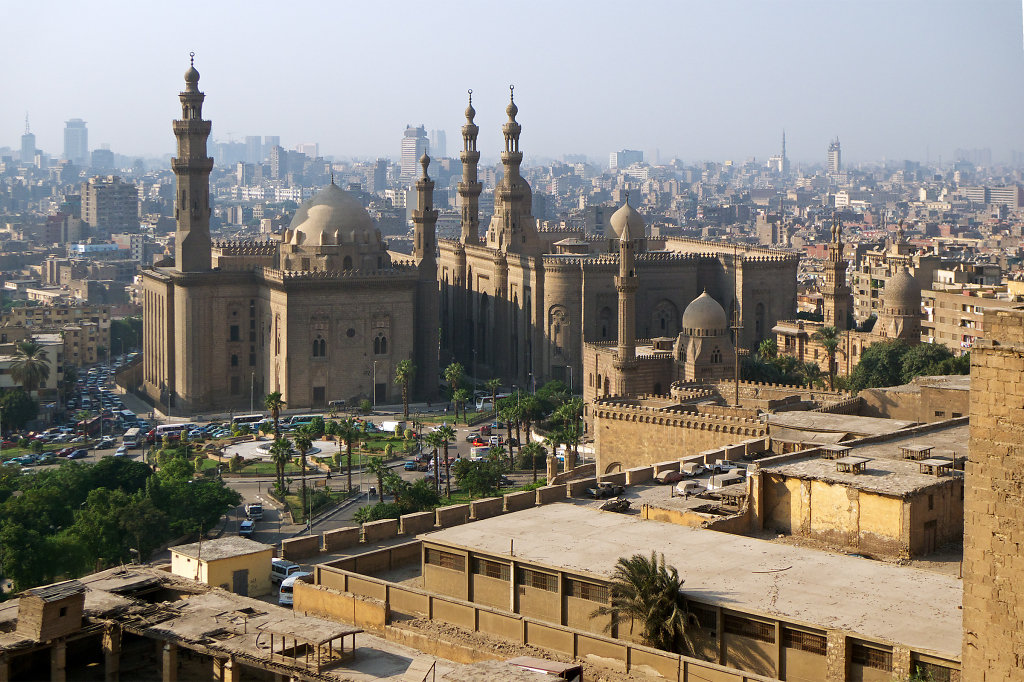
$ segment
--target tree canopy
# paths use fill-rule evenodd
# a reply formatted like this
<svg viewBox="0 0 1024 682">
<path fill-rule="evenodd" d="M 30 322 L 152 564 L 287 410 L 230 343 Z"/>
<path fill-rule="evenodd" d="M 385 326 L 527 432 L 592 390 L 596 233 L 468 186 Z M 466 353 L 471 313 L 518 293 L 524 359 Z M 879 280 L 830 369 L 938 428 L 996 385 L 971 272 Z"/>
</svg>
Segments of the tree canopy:
<svg viewBox="0 0 1024 682">
<path fill-rule="evenodd" d="M 19 430 L 38 415 L 38 402 L 31 398 L 23 388 L 15 388 L 4 392 L 0 396 L 0 417 L 2 417 L 2 430 Z"/>
<path fill-rule="evenodd" d="M 939 344 L 922 344 L 911 346 L 900 339 L 874 343 L 866 348 L 861 355 L 861 359 L 850 375 L 848 385 L 850 391 L 857 392 L 869 388 L 893 386 L 908 383 L 918 376 L 955 374 L 968 374 L 970 369 L 969 355 L 954 356 L 948 348 Z"/>
</svg>

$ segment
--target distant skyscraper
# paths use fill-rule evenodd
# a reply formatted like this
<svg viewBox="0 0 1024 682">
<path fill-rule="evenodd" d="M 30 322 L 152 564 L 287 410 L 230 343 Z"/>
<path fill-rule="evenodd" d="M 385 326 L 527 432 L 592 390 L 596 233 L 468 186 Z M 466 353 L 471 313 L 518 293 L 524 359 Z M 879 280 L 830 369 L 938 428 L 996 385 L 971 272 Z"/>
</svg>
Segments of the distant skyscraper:
<svg viewBox="0 0 1024 682">
<path fill-rule="evenodd" d="M 79 165 L 84 165 L 89 162 L 88 141 L 88 133 L 85 120 L 77 119 L 66 120 L 66 127 L 64 133 L 64 151 L 63 158 Z"/>
<path fill-rule="evenodd" d="M 609 163 L 610 170 L 615 171 L 626 168 L 634 163 L 643 163 L 643 152 L 636 150 L 622 150 L 610 154 Z"/>
<path fill-rule="evenodd" d="M 446 132 L 443 130 L 435 129 L 431 131 L 430 144 L 431 152 L 435 158 L 443 158 L 447 157 L 446 140 Z"/>
<path fill-rule="evenodd" d="M 276 145 L 270 148 L 269 154 L 270 170 L 271 178 L 275 180 L 286 179 L 288 171 L 288 152 L 278 145 Z"/>
<path fill-rule="evenodd" d="M 841 156 L 841 151 L 839 139 L 837 138 L 831 142 L 828 148 L 827 159 L 828 174 L 837 174 L 842 171 Z"/>
<path fill-rule="evenodd" d="M 318 143 L 303 143 L 296 146 L 296 151 L 306 155 L 309 159 L 314 159 L 319 157 L 319 147 Z"/>
<path fill-rule="evenodd" d="M 424 126 L 417 127 L 407 126 L 401 142 L 401 168 L 400 179 L 403 184 L 411 183 L 416 176 L 418 161 L 429 149 L 429 141 Z"/>
<path fill-rule="evenodd" d="M 35 135 L 30 132 L 28 115 L 26 112 L 25 127 L 25 132 L 21 138 L 21 146 L 20 161 L 24 164 L 31 164 L 35 162 L 36 145 Z"/>
<path fill-rule="evenodd" d="M 245 155 L 245 162 L 251 164 L 261 163 L 263 159 L 263 148 L 260 136 L 246 136 L 245 139 L 246 150 Z"/>
<path fill-rule="evenodd" d="M 376 161 L 373 172 L 373 182 L 370 191 L 376 193 L 382 193 L 387 187 L 387 181 L 388 161 L 379 157 Z"/>
<path fill-rule="evenodd" d="M 115 165 L 113 152 L 110 149 L 102 148 L 91 151 L 91 167 L 95 170 L 113 170 Z"/>
<path fill-rule="evenodd" d="M 81 214 L 83 222 L 95 228 L 101 228 L 114 232 L 130 233 L 139 231 L 139 212 L 138 190 L 134 184 L 125 182 L 116 176 L 108 176 L 104 178 L 94 177 L 81 184 Z"/>
<path fill-rule="evenodd" d="M 264 154 L 269 154 L 270 149 L 275 146 L 280 146 L 280 136 L 264 136 L 263 141 L 263 146 Z"/>
</svg>

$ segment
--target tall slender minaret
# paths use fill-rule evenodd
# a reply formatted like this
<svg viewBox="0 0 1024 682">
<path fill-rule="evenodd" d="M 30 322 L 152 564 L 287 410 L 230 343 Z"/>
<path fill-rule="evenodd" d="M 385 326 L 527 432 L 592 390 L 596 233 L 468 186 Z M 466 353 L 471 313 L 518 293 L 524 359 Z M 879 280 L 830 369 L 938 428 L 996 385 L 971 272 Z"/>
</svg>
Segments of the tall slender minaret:
<svg viewBox="0 0 1024 682">
<path fill-rule="evenodd" d="M 514 86 L 510 86 L 510 101 L 506 109 L 508 119 L 502 127 L 505 145 L 500 157 L 504 168 L 504 174 L 495 191 L 495 209 L 487 235 L 488 247 L 519 253 L 528 253 L 538 250 L 536 222 L 532 215 L 532 191 L 520 172 L 523 155 L 519 147 L 521 125 L 515 120 L 519 110 L 514 101 Z"/>
<path fill-rule="evenodd" d="M 789 170 L 789 164 L 786 152 L 786 136 L 784 128 L 782 134 L 781 161 L 781 172 L 784 174 L 788 174 Z"/>
<path fill-rule="evenodd" d="M 829 247 L 829 259 L 825 267 L 825 285 L 822 290 L 824 307 L 824 325 L 834 327 L 839 331 L 847 330 L 850 291 L 846 277 L 847 263 L 844 257 L 841 230 L 841 222 L 838 216 L 834 216 L 831 229 L 832 238 Z"/>
<path fill-rule="evenodd" d="M 417 303 L 414 313 L 414 327 L 416 338 L 414 353 L 416 393 L 422 397 L 431 398 L 436 394 L 438 372 L 438 325 L 440 300 L 437 280 L 436 239 L 435 231 L 438 212 L 433 206 L 433 193 L 435 184 L 428 176 L 429 156 L 425 153 L 420 160 L 422 175 L 415 183 L 417 194 L 417 209 L 413 211 L 414 233 L 414 258 L 418 268 L 417 289 Z"/>
<path fill-rule="evenodd" d="M 185 76 L 186 89 L 179 94 L 182 107 L 182 120 L 173 121 L 173 129 L 178 145 L 178 155 L 170 161 L 177 180 L 177 191 L 175 201 L 175 216 L 177 224 L 175 235 L 175 265 L 177 270 L 183 272 L 198 272 L 211 270 L 211 240 L 209 226 L 210 215 L 209 192 L 209 177 L 213 164 L 213 159 L 207 156 L 207 142 L 211 129 L 211 122 L 202 119 L 202 106 L 205 96 L 198 88 L 200 75 L 194 66 L 194 53 L 190 53 L 190 67 Z"/>
<path fill-rule="evenodd" d="M 461 242 L 466 243 L 479 243 L 479 198 L 482 188 L 477 172 L 480 153 L 477 149 L 477 139 L 479 128 L 474 122 L 475 110 L 472 105 L 472 88 L 468 91 L 469 103 L 465 112 L 467 122 L 462 128 L 462 132 L 464 147 L 460 155 L 463 166 L 463 177 L 458 185 L 461 207 Z"/>
<path fill-rule="evenodd" d="M 626 219 L 619 237 L 619 273 L 615 280 L 615 284 L 618 295 L 618 328 L 617 361 L 624 364 L 634 362 L 636 355 L 635 324 L 635 301 L 638 285 L 635 269 L 634 241 L 630 229 L 630 220 Z M 627 209 L 630 210 L 627 197 Z"/>
</svg>

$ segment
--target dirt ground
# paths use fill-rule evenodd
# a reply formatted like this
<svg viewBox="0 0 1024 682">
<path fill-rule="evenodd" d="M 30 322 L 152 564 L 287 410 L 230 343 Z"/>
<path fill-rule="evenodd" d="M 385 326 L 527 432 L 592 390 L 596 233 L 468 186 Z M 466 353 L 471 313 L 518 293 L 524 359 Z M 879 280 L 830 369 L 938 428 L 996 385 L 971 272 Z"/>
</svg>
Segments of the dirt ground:
<svg viewBox="0 0 1024 682">
<path fill-rule="evenodd" d="M 529 645 L 525 645 L 495 638 L 446 623 L 417 618 L 395 622 L 393 626 L 404 628 L 434 637 L 492 653 L 499 658 L 504 659 L 520 656 L 529 656 L 561 662 L 573 662 L 572 658 L 563 654 Z M 635 673 L 628 674 L 584 661 L 576 661 L 584 665 L 584 679 L 588 682 L 648 682 L 664 678 Z"/>
</svg>

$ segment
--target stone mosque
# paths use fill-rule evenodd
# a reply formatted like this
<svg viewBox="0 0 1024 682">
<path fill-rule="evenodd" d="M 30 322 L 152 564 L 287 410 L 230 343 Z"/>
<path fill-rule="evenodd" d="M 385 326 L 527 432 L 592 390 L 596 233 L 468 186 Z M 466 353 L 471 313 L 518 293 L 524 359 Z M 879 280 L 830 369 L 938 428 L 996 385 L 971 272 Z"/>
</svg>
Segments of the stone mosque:
<svg viewBox="0 0 1024 682">
<path fill-rule="evenodd" d="M 693 375 L 716 378 L 730 367 L 736 339 L 723 320 L 742 319 L 739 346 L 750 349 L 795 312 L 797 256 L 780 251 L 679 238 L 648 238 L 642 217 L 628 203 L 618 210 L 610 237 L 540 230 L 532 213 L 532 190 L 521 174 L 519 109 L 510 95 L 501 161 L 504 172 L 494 191 L 494 209 L 484 234 L 480 234 L 477 128 L 471 95 L 463 128 L 462 177 L 458 187 L 462 234 L 458 240 L 436 240 L 428 157 L 416 185 L 413 257 L 391 252 L 357 198 L 331 183 L 297 211 L 287 231 L 266 242 L 210 240 L 209 174 L 213 163 L 205 150 L 212 122 L 202 119 L 203 93 L 198 90 L 199 73 L 191 66 L 181 95 L 182 119 L 173 123 L 179 151 L 171 164 L 177 178 L 175 256 L 144 271 L 144 343 L 143 390 L 159 408 L 180 414 L 257 408 L 266 393 L 280 390 L 290 409 L 323 408 L 333 401 L 371 398 L 380 403 L 399 402 L 402 388 L 393 382 L 397 363 L 408 358 L 417 366 L 412 394 L 425 399 L 437 392 L 440 368 L 457 360 L 478 380 L 499 377 L 508 384 L 534 388 L 553 378 L 565 381 L 575 390 L 606 395 L 626 387 L 620 372 L 618 390 L 583 364 L 585 343 L 612 345 L 623 325 L 633 338 L 664 344 L 684 332 L 687 342 L 670 353 Z M 623 245 L 628 246 L 629 271 L 622 275 Z M 630 289 L 628 311 L 620 299 L 620 288 Z"/>
<path fill-rule="evenodd" d="M 185 91 L 180 94 L 183 116 L 172 125 L 178 141 L 178 156 L 171 163 L 177 177 L 175 258 L 144 272 L 144 346 L 143 389 L 157 406 L 181 415 L 213 410 L 261 408 L 264 394 L 279 390 L 290 408 L 323 408 L 331 401 L 373 397 L 378 402 L 400 401 L 401 388 L 393 382 L 397 362 L 411 357 L 418 368 L 414 393 L 428 396 L 437 386 L 437 288 L 434 234 L 437 213 L 431 208 L 433 184 L 425 175 L 429 159 L 422 159 L 423 177 L 416 184 L 421 209 L 415 212 L 416 244 L 413 260 L 400 261 L 390 255 L 371 218 L 358 200 L 332 183 L 298 209 L 289 227 L 276 242 L 211 242 L 209 227 L 209 174 L 213 165 L 205 150 L 212 123 L 202 118 L 203 93 L 198 90 L 199 73 L 192 66 L 185 75 Z"/>
</svg>

